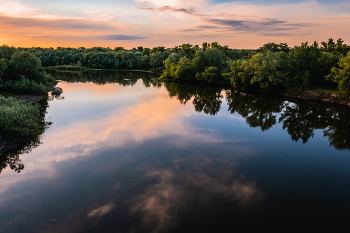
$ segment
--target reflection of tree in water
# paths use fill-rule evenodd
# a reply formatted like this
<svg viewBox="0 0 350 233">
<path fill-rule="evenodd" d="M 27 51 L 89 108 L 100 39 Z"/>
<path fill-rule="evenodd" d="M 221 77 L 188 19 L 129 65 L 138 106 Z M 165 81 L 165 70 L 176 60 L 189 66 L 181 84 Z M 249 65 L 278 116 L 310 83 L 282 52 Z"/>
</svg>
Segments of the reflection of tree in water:
<svg viewBox="0 0 350 233">
<path fill-rule="evenodd" d="M 38 132 L 39 134 L 34 138 L 28 138 L 6 139 L 12 142 L 10 143 L 18 146 L 5 152 L 5 153 L 0 156 L 0 174 L 6 167 L 10 167 L 13 170 L 19 173 L 24 169 L 24 164 L 21 162 L 20 155 L 31 152 L 31 150 L 39 146 L 43 137 L 45 129 L 47 129 L 51 123 L 45 120 L 45 116 L 47 112 L 48 104 L 48 97 L 38 102 L 41 108 L 41 115 L 42 119 L 41 123 L 43 127 L 44 131 Z"/>
<path fill-rule="evenodd" d="M 332 117 L 332 125 L 331 123 L 325 131 L 324 129 L 324 136 L 328 137 L 328 138 L 330 142 L 330 146 L 334 146 L 336 149 L 341 150 L 346 150 L 344 149 L 350 150 L 350 112 L 346 111 L 341 111 L 343 112 L 333 112 Z"/>
<path fill-rule="evenodd" d="M 216 115 L 219 111 L 221 107 L 223 95 L 221 94 L 222 88 L 220 87 L 211 85 L 211 86 L 207 85 L 203 86 L 190 83 L 183 83 L 171 82 L 164 84 L 169 93 L 170 97 L 177 97 L 181 104 L 186 104 L 189 100 L 193 98 L 193 104 L 197 112 L 203 112 L 207 114 Z"/>
<path fill-rule="evenodd" d="M 335 110 L 328 110 L 323 106 L 316 106 L 301 102 L 290 104 L 285 104 L 283 97 L 272 97 L 260 94 L 253 94 L 237 92 L 230 90 L 226 90 L 226 96 L 231 114 L 236 113 L 241 115 L 251 127 L 259 127 L 263 131 L 267 130 L 277 123 L 277 118 L 280 113 L 279 123 L 283 123 L 283 129 L 287 129 L 287 131 L 293 141 L 301 140 L 304 144 L 314 135 L 314 129 L 324 129 L 324 136 L 329 138 L 330 145 L 340 150 L 346 149 L 350 150 L 350 114 L 347 114 L 343 109 Z M 222 88 L 214 85 L 200 85 L 197 83 L 188 83 L 166 82 L 164 85 L 169 93 L 170 98 L 175 97 L 179 100 L 181 104 L 185 104 L 192 99 L 196 111 L 212 115 L 216 115 L 221 107 L 223 97 L 221 94 Z M 54 76 L 59 79 L 69 82 L 92 82 L 100 84 L 111 83 L 118 83 L 124 86 L 133 85 L 141 78 L 146 87 L 162 87 L 160 80 L 154 79 L 155 75 L 144 73 L 107 71 L 86 71 L 82 72 L 54 72 Z"/>
<path fill-rule="evenodd" d="M 81 83 L 91 82 L 102 85 L 109 83 L 117 83 L 123 86 L 131 86 L 135 85 L 138 79 L 142 79 L 146 87 L 153 86 L 159 86 L 159 82 L 154 79 L 154 75 L 149 73 L 131 72 L 125 72 L 111 71 L 106 70 L 102 71 L 87 71 L 71 72 L 53 71 L 49 71 L 56 79 L 68 82 L 83 82 Z"/>
<path fill-rule="evenodd" d="M 300 138 L 305 144 L 309 139 L 309 138 L 314 136 L 314 129 L 323 129 L 327 127 L 331 121 L 332 118 L 329 113 L 325 108 L 321 107 L 309 106 L 301 104 L 293 104 L 286 107 L 286 109 L 282 113 L 279 122 L 283 122 L 283 129 L 287 129 L 287 131 L 291 137 L 293 141 L 297 142 Z"/>
<path fill-rule="evenodd" d="M 27 142 L 25 143 L 20 146 L 10 150 L 0 156 L 0 174 L 6 167 L 10 167 L 10 169 L 15 171 L 15 172 L 19 173 L 24 169 L 24 165 L 21 160 L 20 155 L 24 154 L 25 153 L 30 153 L 32 149 L 33 149 L 37 147 L 41 144 L 41 136 L 40 136 L 36 139 L 31 140 L 33 141 Z"/>
<path fill-rule="evenodd" d="M 229 110 L 231 114 L 237 113 L 241 115 L 251 127 L 260 127 L 262 131 L 268 130 L 277 123 L 277 114 L 281 112 L 284 107 L 284 101 L 281 99 L 271 98 L 261 95 L 257 95 L 245 93 L 236 92 L 229 89 L 226 93 L 226 97 L 228 102 Z"/>
</svg>

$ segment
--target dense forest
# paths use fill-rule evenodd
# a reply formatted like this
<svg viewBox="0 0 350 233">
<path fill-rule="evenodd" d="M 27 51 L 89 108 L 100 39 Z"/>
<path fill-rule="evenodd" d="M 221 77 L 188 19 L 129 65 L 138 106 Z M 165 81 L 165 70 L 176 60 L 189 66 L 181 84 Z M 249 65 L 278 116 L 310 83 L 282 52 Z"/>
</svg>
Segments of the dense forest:
<svg viewBox="0 0 350 233">
<path fill-rule="evenodd" d="M 171 48 L 160 47 L 146 48 L 141 46 L 128 50 L 122 47 L 110 48 L 95 47 L 91 48 L 30 48 L 15 48 L 4 45 L 0 47 L 0 78 L 5 82 L 9 80 L 16 80 L 23 83 L 27 82 L 24 86 L 30 86 L 26 89 L 34 93 L 40 93 L 40 88 L 33 83 L 28 84 L 28 81 L 45 82 L 45 78 L 40 71 L 41 67 L 54 67 L 58 69 L 77 70 L 86 68 L 97 69 L 142 70 L 151 70 L 161 74 L 161 78 L 168 79 L 186 80 L 208 82 L 230 82 L 235 87 L 245 89 L 286 89 L 295 87 L 308 89 L 316 87 L 338 87 L 340 91 L 350 92 L 350 46 L 346 45 L 342 39 L 330 39 L 326 42 L 309 44 L 307 41 L 299 46 L 290 47 L 285 43 L 268 43 L 255 50 L 232 49 L 227 46 L 222 46 L 216 42 L 210 43 L 203 42 L 202 46 L 185 44 Z M 23 69 L 20 64 L 30 57 L 33 69 L 29 70 Z M 7 89 L 20 90 L 19 83 L 16 87 L 9 87 Z"/>
</svg>

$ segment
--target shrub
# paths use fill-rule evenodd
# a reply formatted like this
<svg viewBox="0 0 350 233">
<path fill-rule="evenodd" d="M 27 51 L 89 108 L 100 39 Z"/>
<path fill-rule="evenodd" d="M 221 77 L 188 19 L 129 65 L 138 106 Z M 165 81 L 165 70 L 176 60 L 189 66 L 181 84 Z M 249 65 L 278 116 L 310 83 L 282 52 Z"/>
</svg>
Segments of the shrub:
<svg viewBox="0 0 350 233">
<path fill-rule="evenodd" d="M 206 68 L 204 72 L 202 72 L 199 76 L 199 73 L 198 72 L 196 76 L 197 80 L 204 80 L 210 83 L 213 82 L 217 81 L 217 80 L 221 79 L 221 73 L 219 69 L 219 68 L 211 66 L 211 67 Z"/>
<path fill-rule="evenodd" d="M 12 82 L 8 81 L 5 82 L 4 87 L 5 90 L 11 92 L 23 94 L 32 93 L 38 95 L 45 95 L 47 92 L 47 87 L 43 84 L 41 83 L 39 84 L 32 80 L 33 81 L 28 80 L 30 79 L 22 78 L 20 82 L 17 82 L 13 84 Z"/>
<path fill-rule="evenodd" d="M 45 129 L 48 123 L 45 122 L 40 112 L 40 105 L 27 105 L 24 100 L 7 99 L 1 96 L 0 97 L 0 138 L 3 137 L 15 138 L 28 139 L 35 137 L 42 133 Z"/>
</svg>

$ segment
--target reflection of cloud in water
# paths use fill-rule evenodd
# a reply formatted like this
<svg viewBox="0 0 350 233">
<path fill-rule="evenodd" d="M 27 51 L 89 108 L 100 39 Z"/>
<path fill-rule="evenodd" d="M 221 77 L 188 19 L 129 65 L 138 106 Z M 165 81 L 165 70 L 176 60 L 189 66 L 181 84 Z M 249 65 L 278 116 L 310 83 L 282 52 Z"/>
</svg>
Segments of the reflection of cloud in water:
<svg viewBox="0 0 350 233">
<path fill-rule="evenodd" d="M 258 190 L 254 182 L 246 182 L 239 178 L 232 178 L 232 171 L 224 171 L 217 177 L 212 176 L 202 171 L 174 171 L 170 170 L 153 171 L 147 175 L 153 177 L 157 177 L 161 180 L 156 184 L 152 185 L 143 193 L 132 199 L 130 203 L 132 203 L 131 214 L 136 216 L 141 214 L 143 227 L 155 233 L 163 231 L 175 225 L 180 212 L 189 213 L 186 209 L 188 209 L 192 202 L 197 201 L 205 206 L 212 202 L 217 197 L 223 200 L 237 203 L 237 208 L 244 208 L 249 205 L 259 204 L 265 196 L 262 191 Z"/>
<path fill-rule="evenodd" d="M 119 94 L 123 92 L 128 92 L 126 91 L 132 92 L 132 90 L 119 85 L 120 84 L 107 84 L 99 85 L 92 83 L 84 83 L 83 85 L 80 83 L 68 83 L 64 81 L 62 81 L 57 85 L 63 89 L 64 93 L 68 92 L 84 90 L 88 91 L 92 95 L 102 95 Z"/>
<path fill-rule="evenodd" d="M 88 216 L 91 217 L 96 217 L 98 218 L 103 216 L 107 214 L 113 210 L 115 206 L 113 203 L 110 203 L 106 205 L 93 210 L 88 213 Z"/>
</svg>

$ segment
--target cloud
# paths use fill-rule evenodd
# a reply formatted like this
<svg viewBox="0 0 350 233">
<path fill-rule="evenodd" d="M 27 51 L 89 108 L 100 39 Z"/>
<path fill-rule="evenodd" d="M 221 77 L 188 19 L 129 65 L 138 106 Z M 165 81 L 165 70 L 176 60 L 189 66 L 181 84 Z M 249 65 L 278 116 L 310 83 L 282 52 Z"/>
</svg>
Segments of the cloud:
<svg viewBox="0 0 350 233">
<path fill-rule="evenodd" d="M 210 25 L 199 25 L 201 26 L 196 26 L 192 28 L 186 29 L 180 29 L 177 31 L 184 32 L 188 32 L 201 31 L 205 30 L 218 29 L 223 29 L 223 27 L 216 26 Z"/>
<path fill-rule="evenodd" d="M 148 37 L 133 36 L 125 35 L 106 35 L 102 36 L 99 36 L 98 38 L 106 40 L 138 40 L 150 38 Z"/>
<path fill-rule="evenodd" d="M 300 28 L 304 26 L 306 26 L 306 24 L 293 24 L 286 21 L 279 20 L 273 19 L 264 19 L 260 21 L 246 20 L 219 19 L 214 19 L 206 18 L 205 21 L 219 25 L 231 31 L 235 31 L 247 33 L 254 33 L 266 31 L 272 32 L 281 31 L 292 31 Z"/>
<path fill-rule="evenodd" d="M 15 17 L 0 15 L 0 26 L 6 26 L 18 28 L 36 28 L 58 30 L 56 29 L 70 30 L 74 30 L 85 29 L 100 31 L 115 30 L 117 27 L 111 23 L 104 21 L 92 21 L 84 19 L 74 18 L 44 18 L 22 17 Z"/>
<path fill-rule="evenodd" d="M 195 11 L 193 7 L 188 8 L 171 6 L 166 5 L 158 7 L 155 7 L 143 4 L 142 6 L 136 6 L 138 9 L 154 11 L 159 12 L 178 12 L 190 15 L 201 16 L 205 16 L 204 14 L 200 14 Z"/>
<path fill-rule="evenodd" d="M 113 203 L 109 203 L 111 204 L 108 204 L 104 206 L 100 207 L 89 212 L 88 215 L 90 217 L 95 217 L 99 218 L 107 214 L 113 210 L 115 206 L 115 204 Z"/>
</svg>

